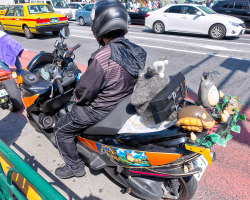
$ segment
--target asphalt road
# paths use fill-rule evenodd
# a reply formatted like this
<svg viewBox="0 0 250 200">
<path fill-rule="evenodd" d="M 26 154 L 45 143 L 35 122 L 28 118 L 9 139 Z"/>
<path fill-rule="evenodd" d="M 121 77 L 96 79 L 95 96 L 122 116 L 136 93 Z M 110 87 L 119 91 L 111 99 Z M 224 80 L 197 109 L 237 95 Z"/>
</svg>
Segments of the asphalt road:
<svg viewBox="0 0 250 200">
<path fill-rule="evenodd" d="M 250 73 L 250 35 L 245 35 L 239 38 L 230 38 L 218 41 L 212 40 L 208 37 L 183 34 L 166 33 L 161 35 L 157 35 L 145 27 L 139 26 L 129 26 L 129 32 L 126 37 L 130 40 L 144 47 L 148 54 L 147 61 L 147 65 L 151 65 L 155 61 L 163 57 L 169 60 L 169 75 L 172 76 L 181 71 L 185 74 L 190 93 L 194 96 L 198 91 L 200 77 L 203 71 L 219 71 L 222 75 L 213 79 L 221 90 L 226 94 L 237 96 L 242 100 L 244 104 L 250 106 L 250 99 L 249 94 L 250 81 L 249 77 Z M 129 194 L 122 194 L 120 186 L 110 179 L 106 173 L 94 171 L 86 167 L 87 174 L 82 178 L 75 178 L 67 180 L 58 180 L 54 174 L 54 170 L 63 163 L 57 150 L 52 145 L 43 135 L 36 132 L 27 121 L 23 111 L 14 114 L 4 110 L 0 110 L 0 138 L 9 144 L 15 141 L 11 148 L 15 151 L 39 173 L 68 199 L 103 200 L 119 199 L 120 200 L 131 200 L 137 198 Z M 245 114 L 247 118 L 247 122 L 241 123 L 242 130 L 240 134 L 231 133 L 235 137 L 224 147 L 217 146 L 213 149 L 217 154 L 217 160 L 212 167 L 208 167 L 201 180 L 196 194 L 193 199 L 196 200 L 218 200 L 235 199 L 244 200 L 249 198 L 249 152 L 250 112 L 249 107 L 245 107 Z M 75 21 L 70 24 L 71 35 L 66 41 L 69 46 L 73 46 L 78 43 L 82 45 L 75 53 L 76 57 L 75 62 L 86 65 L 90 56 L 98 47 L 89 26 L 80 27 Z M 52 51 L 55 40 L 59 38 L 50 34 L 37 36 L 31 40 L 26 39 L 22 34 L 11 33 L 11 36 L 20 42 L 24 48 L 30 51 L 38 53 L 40 51 Z"/>
</svg>

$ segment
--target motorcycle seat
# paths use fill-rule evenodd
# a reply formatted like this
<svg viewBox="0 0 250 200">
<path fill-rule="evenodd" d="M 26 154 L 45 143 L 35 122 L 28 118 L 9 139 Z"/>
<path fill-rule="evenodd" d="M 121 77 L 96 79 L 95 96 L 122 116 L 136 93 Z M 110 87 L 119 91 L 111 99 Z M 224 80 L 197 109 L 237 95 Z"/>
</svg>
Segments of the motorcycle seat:
<svg viewBox="0 0 250 200">
<path fill-rule="evenodd" d="M 136 110 L 132 104 L 130 104 L 131 95 L 129 95 L 120 102 L 103 120 L 92 126 L 86 129 L 83 133 L 83 134 L 92 135 L 116 135 L 120 129 L 121 129 L 124 124 L 132 115 L 136 114 Z"/>
</svg>

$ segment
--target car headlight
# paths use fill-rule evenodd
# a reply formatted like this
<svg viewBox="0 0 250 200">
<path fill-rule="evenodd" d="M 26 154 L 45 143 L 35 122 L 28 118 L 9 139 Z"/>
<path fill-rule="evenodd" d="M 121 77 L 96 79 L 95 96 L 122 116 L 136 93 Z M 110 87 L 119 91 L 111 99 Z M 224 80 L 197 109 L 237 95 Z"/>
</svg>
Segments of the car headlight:
<svg viewBox="0 0 250 200">
<path fill-rule="evenodd" d="M 240 26 L 238 25 L 240 24 L 230 21 L 229 22 L 230 24 L 236 27 Z"/>
</svg>

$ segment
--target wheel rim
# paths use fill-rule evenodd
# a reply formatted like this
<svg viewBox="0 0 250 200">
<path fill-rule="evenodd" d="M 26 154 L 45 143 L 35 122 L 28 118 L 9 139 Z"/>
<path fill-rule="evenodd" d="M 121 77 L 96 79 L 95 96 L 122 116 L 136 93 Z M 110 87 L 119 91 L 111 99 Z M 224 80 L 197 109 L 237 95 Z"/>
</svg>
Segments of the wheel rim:
<svg viewBox="0 0 250 200">
<path fill-rule="evenodd" d="M 25 30 L 25 35 L 28 37 L 30 37 L 30 33 L 28 28 L 26 26 L 25 28 L 24 32 Z"/>
<path fill-rule="evenodd" d="M 84 19 L 82 18 L 80 18 L 80 25 L 84 25 Z"/>
<path fill-rule="evenodd" d="M 10 99 L 10 102 L 8 104 L 8 109 L 11 113 L 13 110 L 13 105 Z"/>
<path fill-rule="evenodd" d="M 211 31 L 211 35 L 215 38 L 221 37 L 223 33 L 223 28 L 220 26 L 216 26 L 214 27 L 213 27 Z"/>
<path fill-rule="evenodd" d="M 155 31 L 157 32 L 161 32 L 163 28 L 163 27 L 162 23 L 156 23 L 155 26 Z"/>
</svg>

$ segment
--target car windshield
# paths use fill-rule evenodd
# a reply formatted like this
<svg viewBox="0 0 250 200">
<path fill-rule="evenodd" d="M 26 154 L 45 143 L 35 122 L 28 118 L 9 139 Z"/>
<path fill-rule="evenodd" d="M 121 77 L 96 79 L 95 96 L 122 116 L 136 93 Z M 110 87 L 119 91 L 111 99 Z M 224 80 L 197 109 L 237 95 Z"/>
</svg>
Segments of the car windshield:
<svg viewBox="0 0 250 200">
<path fill-rule="evenodd" d="M 51 6 L 47 5 L 30 5 L 32 6 L 28 6 L 29 15 L 30 14 L 34 14 L 45 13 L 49 13 L 54 12 L 53 8 Z"/>
<path fill-rule="evenodd" d="M 54 7 L 55 8 L 69 8 L 68 4 L 63 0 L 51 0 Z"/>
<path fill-rule="evenodd" d="M 205 12 L 205 13 L 210 14 L 216 14 L 216 12 L 207 7 L 203 6 L 198 6 L 198 8 L 199 8 Z"/>
</svg>

